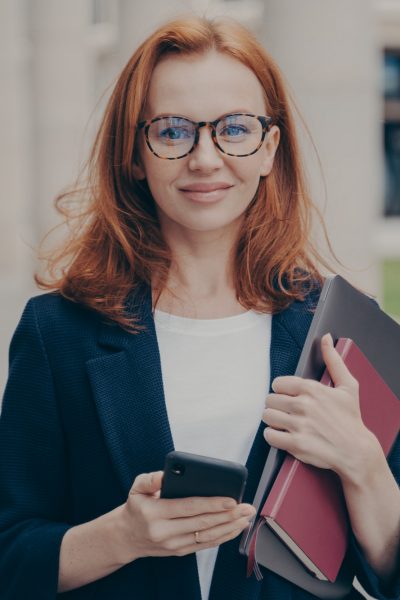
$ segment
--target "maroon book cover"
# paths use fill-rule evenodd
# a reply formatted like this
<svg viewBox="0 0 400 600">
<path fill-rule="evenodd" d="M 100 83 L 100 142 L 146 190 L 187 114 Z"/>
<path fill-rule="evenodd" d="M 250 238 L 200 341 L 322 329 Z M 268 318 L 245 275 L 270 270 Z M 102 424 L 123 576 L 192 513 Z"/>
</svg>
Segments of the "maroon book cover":
<svg viewBox="0 0 400 600">
<path fill-rule="evenodd" d="M 348 519 L 339 477 L 333 471 L 320 469 L 302 462 L 287 454 L 262 510 L 261 515 L 275 532 L 318 579 L 335 581 L 346 552 L 348 540 Z M 336 347 L 350 371 L 359 382 L 360 388 L 360 408 L 363 422 L 377 437 L 386 456 L 388 454 L 400 429 L 400 402 L 355 343 L 348 338 L 339 338 Z M 333 385 L 327 370 L 320 381 L 326 385 Z"/>
</svg>

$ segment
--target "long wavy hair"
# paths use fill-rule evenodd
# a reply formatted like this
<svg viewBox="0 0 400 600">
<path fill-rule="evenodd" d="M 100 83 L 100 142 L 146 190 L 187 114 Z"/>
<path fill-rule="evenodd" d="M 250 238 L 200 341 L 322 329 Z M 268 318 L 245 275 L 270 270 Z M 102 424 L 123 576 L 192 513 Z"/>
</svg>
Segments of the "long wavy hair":
<svg viewBox="0 0 400 600">
<path fill-rule="evenodd" d="M 281 311 L 295 300 L 302 300 L 314 288 L 322 284 L 321 265 L 329 268 L 311 241 L 311 219 L 313 212 L 319 216 L 326 235 L 325 226 L 308 193 L 301 163 L 293 118 L 282 77 L 274 61 L 249 31 L 234 21 L 190 17 L 172 21 L 160 27 L 138 47 L 122 71 L 109 100 L 85 170 L 85 182 L 79 179 L 73 187 L 56 198 L 56 207 L 70 225 L 70 235 L 57 249 L 46 256 L 46 274 L 34 276 L 37 283 L 42 289 L 52 290 L 99 313 L 104 317 L 133 332 L 139 330 L 137 316 L 126 312 L 127 297 L 145 283 L 151 286 L 157 272 L 157 300 L 166 284 L 173 256 L 162 235 L 153 198 L 146 183 L 135 179 L 132 166 L 138 155 L 137 125 L 143 117 L 152 73 L 159 60 L 167 55 L 200 55 L 213 49 L 234 58 L 254 72 L 264 90 L 266 112 L 280 129 L 280 141 L 270 175 L 261 178 L 255 197 L 247 209 L 235 247 L 233 276 L 238 301 L 244 308 L 273 313 Z"/>
</svg>

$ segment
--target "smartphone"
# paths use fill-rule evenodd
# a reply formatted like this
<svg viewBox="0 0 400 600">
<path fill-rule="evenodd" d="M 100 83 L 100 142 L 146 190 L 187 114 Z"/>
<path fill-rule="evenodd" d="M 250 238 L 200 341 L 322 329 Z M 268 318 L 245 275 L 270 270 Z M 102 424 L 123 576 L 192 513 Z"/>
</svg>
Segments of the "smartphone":
<svg viewBox="0 0 400 600">
<path fill-rule="evenodd" d="M 198 496 L 208 497 L 213 496 L 234 498 L 239 504 L 242 500 L 247 478 L 247 468 L 242 464 L 230 461 L 178 451 L 172 451 L 166 455 L 160 498 L 180 498 Z"/>
</svg>

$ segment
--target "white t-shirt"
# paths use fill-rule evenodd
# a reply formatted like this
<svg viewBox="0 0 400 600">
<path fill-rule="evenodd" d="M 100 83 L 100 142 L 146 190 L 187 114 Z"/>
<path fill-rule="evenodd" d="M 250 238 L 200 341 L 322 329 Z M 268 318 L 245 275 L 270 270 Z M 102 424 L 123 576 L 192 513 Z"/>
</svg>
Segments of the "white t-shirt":
<svg viewBox="0 0 400 600">
<path fill-rule="evenodd" d="M 249 311 L 235 316 L 216 319 L 192 319 L 169 314 L 156 309 L 154 318 L 161 359 L 161 365 L 167 410 L 175 449 L 234 461 L 245 464 L 255 435 L 259 426 L 270 381 L 270 364 L 269 357 L 271 334 L 271 315 Z M 197 561 L 203 600 L 207 600 L 218 548 L 197 551 Z"/>
</svg>

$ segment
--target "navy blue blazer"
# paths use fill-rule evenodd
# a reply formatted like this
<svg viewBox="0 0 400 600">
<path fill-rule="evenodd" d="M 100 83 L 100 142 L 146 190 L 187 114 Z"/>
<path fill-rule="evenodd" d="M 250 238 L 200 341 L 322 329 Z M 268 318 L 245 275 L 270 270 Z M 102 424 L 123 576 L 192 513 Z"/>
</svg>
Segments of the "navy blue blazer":
<svg viewBox="0 0 400 600">
<path fill-rule="evenodd" d="M 5 600 L 52 600 L 57 597 L 59 551 L 63 535 L 71 526 L 91 520 L 123 503 L 136 476 L 141 473 L 162 469 L 165 455 L 173 446 L 164 398 L 159 352 L 151 309 L 151 291 L 147 287 L 142 295 L 136 295 L 129 305 L 130 310 L 138 310 L 146 331 L 136 335 L 129 334 L 117 326 L 105 324 L 98 315 L 55 294 L 41 295 L 29 301 L 11 342 L 9 379 L 6 387 L 0 424 L 0 599 Z M 123 600 L 201 600 L 195 554 L 186 557 L 150 558 L 140 559 L 97 581 L 62 595 L 64 599 Z M 306 600 L 314 597 L 266 569 L 262 583 L 245 576 L 246 561 L 238 552 L 238 538 L 220 547 L 210 593 L 210 600 Z M 296 302 L 272 319 L 271 378 L 294 372 L 312 317 L 309 298 L 304 302 Z M 400 599 L 400 575 L 391 592 L 385 592 L 353 540 L 354 559 L 357 576 L 371 595 L 382 599 Z M 265 425 L 261 424 L 248 458 L 249 478 L 245 500 L 251 503 L 268 449 L 262 434 Z M 400 482 L 400 444 L 399 439 L 389 459 L 392 471 Z M 362 597 L 353 589 L 349 598 Z"/>
</svg>

